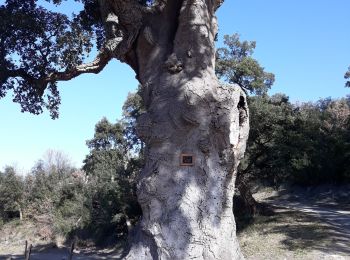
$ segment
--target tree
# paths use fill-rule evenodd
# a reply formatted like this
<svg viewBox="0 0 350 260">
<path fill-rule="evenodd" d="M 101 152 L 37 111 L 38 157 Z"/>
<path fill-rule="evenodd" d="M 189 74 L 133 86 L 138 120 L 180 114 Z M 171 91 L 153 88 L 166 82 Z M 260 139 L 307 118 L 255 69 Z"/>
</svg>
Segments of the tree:
<svg viewBox="0 0 350 260">
<path fill-rule="evenodd" d="M 236 237 L 232 205 L 235 178 L 239 161 L 243 156 L 249 128 L 247 103 L 244 91 L 238 86 L 221 84 L 215 74 L 215 50 L 214 43 L 217 32 L 217 23 L 215 12 L 223 2 L 222 0 L 205 0 L 201 1 L 165 0 L 144 1 L 128 0 L 98 0 L 82 0 L 85 9 L 71 20 L 66 16 L 45 10 L 37 6 L 35 0 L 27 1 L 9 0 L 1 8 L 1 40 L 0 45 L 1 93 L 3 97 L 9 89 L 14 89 L 14 101 L 20 103 L 24 112 L 40 113 L 46 106 L 54 118 L 58 116 L 59 95 L 56 82 L 71 79 L 85 73 L 99 73 L 111 59 L 115 58 L 130 65 L 142 86 L 141 93 L 146 111 L 137 118 L 137 134 L 146 145 L 145 156 L 145 166 L 139 177 L 137 196 L 144 215 L 135 232 L 135 240 L 126 259 L 189 259 L 195 257 L 210 259 L 237 259 L 242 257 Z M 85 52 L 91 50 L 93 35 L 99 52 L 95 60 L 86 64 L 82 63 Z M 188 165 L 180 163 L 182 154 L 187 154 L 182 162 L 193 162 Z M 62 1 L 53 0 L 57 5 Z"/>
<path fill-rule="evenodd" d="M 285 171 L 287 171 L 289 158 L 288 156 L 291 152 L 293 147 L 292 143 L 293 141 L 290 135 L 294 131 L 293 127 L 294 117 L 293 107 L 286 95 L 282 94 L 276 94 L 270 97 L 268 96 L 260 96 L 250 97 L 251 128 L 250 135 L 247 146 L 247 152 L 245 158 L 240 166 L 240 171 L 245 179 L 246 175 L 251 178 L 263 180 L 268 179 L 272 184 L 277 185 L 282 182 L 278 179 L 285 175 Z"/>
<path fill-rule="evenodd" d="M 145 112 L 144 105 L 141 96 L 141 90 L 140 85 L 136 93 L 129 93 L 126 101 L 123 106 L 123 120 L 122 120 L 124 127 L 124 134 L 129 147 L 135 152 L 140 152 L 140 156 L 142 156 L 144 148 L 144 144 L 137 135 L 136 130 L 136 120 L 141 114 Z"/>
<path fill-rule="evenodd" d="M 109 181 L 115 174 L 115 173 L 124 168 L 124 159 L 126 151 L 126 145 L 125 141 L 123 137 L 123 126 L 119 123 L 115 124 L 111 124 L 106 118 L 104 118 L 96 124 L 94 138 L 87 141 L 87 145 L 90 150 L 89 154 L 84 161 L 83 170 L 93 176 L 97 176 L 100 178 L 107 178 Z M 100 175 L 103 173 L 103 176 Z"/>
<path fill-rule="evenodd" d="M 257 94 L 259 95 L 266 94 L 273 84 L 275 79 L 274 74 L 266 72 L 256 59 L 255 60 L 252 56 L 256 47 L 256 41 L 241 41 L 238 34 L 234 34 L 230 36 L 225 34 L 224 38 L 224 43 L 226 46 L 218 49 L 216 57 L 217 61 L 216 72 L 218 76 L 231 83 L 240 85 L 245 90 L 251 93 Z"/>
<path fill-rule="evenodd" d="M 349 181 L 349 173 L 347 165 L 349 161 L 349 120 L 350 116 L 349 103 L 345 98 L 334 100 L 327 98 L 314 103 L 291 104 L 286 96 L 282 94 L 270 96 L 257 96 L 249 98 L 251 126 L 246 155 L 240 166 L 239 172 L 244 174 L 239 177 L 278 187 L 282 184 L 290 184 L 315 185 L 323 183 L 343 183 Z"/>
<path fill-rule="evenodd" d="M 105 241 L 107 236 L 116 238 L 120 234 L 125 235 L 128 229 L 127 225 L 127 221 L 133 222 L 139 218 L 141 211 L 136 199 L 135 186 L 135 174 L 139 172 L 138 165 L 135 164 L 138 160 L 132 156 L 131 147 L 125 138 L 125 127 L 123 123 L 119 122 L 112 124 L 105 118 L 104 118 L 96 124 L 94 137 L 87 142 L 90 152 L 84 161 L 83 169 L 86 173 L 89 181 L 87 189 L 89 193 L 87 197 L 91 218 L 91 223 L 90 228 L 93 232 L 97 241 Z M 136 165 L 136 171 L 133 170 Z"/>
<path fill-rule="evenodd" d="M 348 80 L 348 81 L 347 81 L 345 86 L 348 87 L 350 87 L 350 79 L 349 81 L 350 78 L 350 67 L 349 67 L 347 72 L 345 73 L 344 78 Z"/>
<path fill-rule="evenodd" d="M 23 199 L 23 181 L 16 173 L 14 167 L 7 166 L 2 174 L 0 171 L 0 217 L 6 220 L 15 217 L 19 217 L 22 221 Z"/>
<path fill-rule="evenodd" d="M 65 175 L 70 174 L 74 170 L 71 162 L 68 156 L 68 155 L 61 151 L 57 150 L 50 149 L 45 152 L 43 159 L 42 159 L 44 163 L 45 171 L 51 174 L 57 175 L 59 177 L 57 178 L 62 178 L 64 174 Z"/>
<path fill-rule="evenodd" d="M 340 183 L 348 181 L 348 166 L 349 142 L 348 127 L 350 112 L 348 102 L 344 99 L 333 100 L 329 98 L 321 99 L 317 102 L 304 104 L 300 107 L 296 122 L 296 126 L 299 130 L 300 134 L 294 139 L 299 148 L 299 154 L 302 154 L 302 158 L 295 157 L 293 164 L 298 170 L 294 175 L 296 176 L 295 181 L 304 184 L 314 185 L 321 183 Z"/>
<path fill-rule="evenodd" d="M 266 95 L 257 96 L 253 96 L 248 99 L 250 110 L 251 127 L 248 141 L 246 154 L 239 167 L 238 175 L 236 185 L 240 195 L 236 199 L 236 205 L 235 209 L 241 214 L 237 217 L 251 218 L 257 213 L 261 214 L 270 213 L 269 208 L 264 204 L 258 203 L 253 196 L 249 184 L 253 181 L 260 184 L 267 184 L 277 186 L 282 183 L 281 176 L 285 176 L 285 172 L 289 166 L 288 156 L 292 148 L 287 147 L 290 145 L 288 135 L 294 130 L 290 127 L 293 121 L 293 106 L 288 102 L 288 97 L 282 94 L 277 94 L 270 97 Z"/>
</svg>

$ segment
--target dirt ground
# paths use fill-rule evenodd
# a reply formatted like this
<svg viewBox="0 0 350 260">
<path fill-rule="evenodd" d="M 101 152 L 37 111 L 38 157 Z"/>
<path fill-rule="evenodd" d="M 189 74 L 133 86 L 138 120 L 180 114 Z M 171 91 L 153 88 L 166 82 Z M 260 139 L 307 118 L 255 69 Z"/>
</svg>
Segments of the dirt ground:
<svg viewBox="0 0 350 260">
<path fill-rule="evenodd" d="M 73 257 L 74 260 L 91 260 L 114 259 L 122 259 L 124 255 L 123 254 L 123 250 L 119 248 L 109 248 L 105 249 L 89 248 L 79 248 L 74 250 Z M 69 255 L 69 248 L 65 247 L 58 248 L 50 244 L 44 245 L 34 245 L 32 251 L 30 260 L 64 260 L 68 259 Z M 21 248 L 14 248 L 10 251 L 2 250 L 3 253 L 0 253 L 0 260 L 8 260 L 12 259 L 15 260 L 24 259 L 24 246 Z"/>
<path fill-rule="evenodd" d="M 276 191 L 269 189 L 261 190 L 254 195 L 258 201 L 267 203 L 274 208 L 275 214 L 271 216 L 257 216 L 253 221 L 241 223 L 238 233 L 239 239 L 243 253 L 246 259 L 256 260 L 271 259 L 301 259 L 305 260 L 312 259 L 316 260 L 327 259 L 350 259 L 350 186 L 337 187 L 326 186 L 309 189 L 295 187 Z M 24 244 L 27 237 L 34 237 L 36 227 L 30 223 L 20 224 L 15 222 L 4 226 L 0 231 L 0 259 L 23 259 Z M 50 243 L 36 239 L 32 239 L 33 247 L 31 260 L 61 260 L 68 259 L 69 248 L 65 247 L 57 248 L 56 243 Z M 93 247 L 83 248 L 76 248 L 73 259 L 97 260 L 102 259 L 122 259 L 124 251 L 121 245 L 113 248 L 99 249 Z"/>
<path fill-rule="evenodd" d="M 0 260 L 19 259 L 24 259 L 25 241 L 33 245 L 32 249 L 31 260 L 63 260 L 68 259 L 70 248 L 64 245 L 63 238 L 58 237 L 53 241 L 44 240 L 38 233 L 42 232 L 42 227 L 39 225 L 35 225 L 31 222 L 27 222 L 19 223 L 18 221 L 14 221 L 5 225 L 0 231 Z M 111 259 L 119 259 L 123 258 L 124 248 L 122 243 L 111 248 L 105 248 L 101 249 L 90 245 L 82 247 L 76 246 L 73 255 L 73 260 L 88 260 Z M 86 241 L 87 244 L 90 244 Z"/>
</svg>

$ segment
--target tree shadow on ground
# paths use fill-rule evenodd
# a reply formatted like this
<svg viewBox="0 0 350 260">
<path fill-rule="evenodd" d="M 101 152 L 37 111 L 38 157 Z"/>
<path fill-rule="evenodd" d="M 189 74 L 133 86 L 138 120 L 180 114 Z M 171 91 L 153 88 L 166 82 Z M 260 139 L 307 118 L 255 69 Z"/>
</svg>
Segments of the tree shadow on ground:
<svg viewBox="0 0 350 260">
<path fill-rule="evenodd" d="M 238 217 L 235 213 L 236 226 L 236 229 L 238 234 L 244 232 L 248 229 L 258 227 L 263 227 L 272 225 L 277 222 L 279 217 L 277 213 L 273 212 L 274 213 L 266 214 L 267 215 L 262 214 L 258 214 L 253 216 L 248 214 L 244 215 L 239 215 Z"/>
<path fill-rule="evenodd" d="M 316 206 L 320 206 L 329 208 L 345 210 L 350 210 L 350 184 L 342 185 L 336 185 L 326 184 L 328 185 L 311 186 L 307 187 L 299 186 L 294 186 L 278 191 L 275 195 L 268 198 L 267 202 L 272 203 L 278 201 L 296 202 L 312 204 Z"/>
<path fill-rule="evenodd" d="M 339 223 L 332 220 L 321 218 L 317 212 L 300 212 L 293 210 L 277 209 L 278 213 L 273 217 L 265 221 L 263 224 L 267 225 L 267 228 L 264 228 L 262 232 L 266 234 L 282 234 L 285 238 L 280 242 L 285 249 L 292 251 L 305 250 L 309 251 L 316 250 L 324 253 L 328 253 L 346 255 L 350 255 L 350 233 L 347 232 L 347 229 L 342 229 L 341 220 Z M 327 217 L 332 217 L 337 218 L 338 216 L 336 211 L 328 213 Z M 277 222 L 277 224 L 270 225 L 268 224 L 273 222 Z"/>
<path fill-rule="evenodd" d="M 270 205 L 274 205 L 280 217 L 287 219 L 293 216 L 296 221 L 292 221 L 285 225 L 275 225 L 268 232 L 284 234 L 287 238 L 281 242 L 288 250 L 301 250 L 305 249 L 310 250 L 318 250 L 325 253 L 341 254 L 350 255 L 350 192 L 349 185 L 323 185 L 312 187 L 301 187 L 297 186 L 290 189 L 281 190 L 274 196 L 270 197 L 266 200 Z"/>
</svg>

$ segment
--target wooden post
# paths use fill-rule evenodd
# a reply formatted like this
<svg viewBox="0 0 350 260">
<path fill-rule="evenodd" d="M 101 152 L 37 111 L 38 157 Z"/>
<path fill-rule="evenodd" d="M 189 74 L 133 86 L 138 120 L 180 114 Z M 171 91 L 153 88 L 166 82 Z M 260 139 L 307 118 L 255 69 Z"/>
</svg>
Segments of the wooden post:
<svg viewBox="0 0 350 260">
<path fill-rule="evenodd" d="M 32 244 L 30 244 L 28 256 L 28 260 L 30 260 L 32 249 Z"/>
<path fill-rule="evenodd" d="M 68 260 L 72 260 L 73 256 L 73 253 L 75 245 L 75 241 L 73 241 L 71 247 L 69 256 Z"/>
<path fill-rule="evenodd" d="M 25 248 L 24 257 L 26 260 L 27 254 L 27 250 L 28 242 L 26 239 L 25 244 Z"/>
<path fill-rule="evenodd" d="M 26 249 L 27 253 L 25 257 L 25 260 L 30 260 L 30 257 L 32 249 L 32 244 L 30 244 L 28 252 Z"/>
</svg>

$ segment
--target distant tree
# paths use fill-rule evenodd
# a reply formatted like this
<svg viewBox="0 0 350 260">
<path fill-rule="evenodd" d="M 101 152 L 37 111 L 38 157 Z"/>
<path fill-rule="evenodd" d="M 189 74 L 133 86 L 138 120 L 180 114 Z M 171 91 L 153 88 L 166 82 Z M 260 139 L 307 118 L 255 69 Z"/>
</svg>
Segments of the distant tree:
<svg viewBox="0 0 350 260">
<path fill-rule="evenodd" d="M 86 193 L 87 187 L 83 173 L 78 171 L 70 175 L 65 175 L 63 179 L 61 178 L 57 192 L 57 198 L 54 202 L 53 217 L 53 233 L 62 235 L 67 238 L 72 237 L 75 233 L 76 230 L 83 229 L 90 224 L 89 208 L 86 204 Z"/>
<path fill-rule="evenodd" d="M 141 96 L 140 85 L 137 92 L 133 93 L 129 93 L 125 102 L 123 106 L 123 118 L 121 122 L 124 126 L 124 133 L 126 141 L 131 149 L 137 152 L 143 152 L 144 144 L 137 135 L 136 130 L 136 120 L 141 114 L 145 112 L 145 109 L 142 97 Z"/>
<path fill-rule="evenodd" d="M 244 183 L 253 179 L 276 186 L 286 183 L 297 183 L 305 185 L 316 185 L 322 183 L 338 183 L 350 181 L 348 167 L 350 147 L 349 142 L 349 106 L 346 99 L 333 100 L 329 98 L 320 100 L 315 103 L 310 102 L 297 105 L 291 104 L 285 95 L 275 95 L 270 97 L 266 96 L 260 96 L 250 97 L 251 128 L 246 155 L 240 166 L 238 178 L 242 178 Z"/>
<path fill-rule="evenodd" d="M 347 72 L 345 73 L 344 78 L 348 80 L 346 83 L 346 87 L 350 87 L 350 67 L 349 67 Z"/>
<path fill-rule="evenodd" d="M 14 168 L 7 165 L 3 173 L 0 172 L 0 216 L 6 220 L 10 218 L 19 217 L 22 221 L 22 215 L 24 203 L 23 181 L 22 178 L 17 175 Z"/>
<path fill-rule="evenodd" d="M 312 159 L 313 172 L 309 171 L 308 176 L 316 176 L 319 178 L 309 178 L 315 182 L 331 182 L 340 183 L 346 181 L 347 175 L 348 156 L 350 149 L 348 135 L 348 124 L 350 116 L 350 108 L 345 98 L 335 100 L 327 99 L 324 107 L 325 100 L 320 100 L 315 106 L 319 114 L 319 138 L 315 145 L 315 152 L 308 154 Z"/>
<path fill-rule="evenodd" d="M 96 124 L 94 137 L 87 142 L 90 152 L 84 161 L 83 169 L 86 173 L 89 181 L 87 203 L 89 205 L 91 217 L 91 228 L 99 241 L 104 237 L 109 236 L 123 235 L 127 234 L 127 221 L 135 221 L 140 216 L 141 211 L 136 198 L 136 187 L 135 176 L 139 172 L 141 165 L 137 165 L 137 154 L 133 154 L 132 147 L 125 137 L 126 131 L 125 127 L 126 123 L 118 122 L 114 124 L 110 123 L 107 119 L 104 118 Z"/>
<path fill-rule="evenodd" d="M 343 131 L 347 128 L 350 116 L 350 108 L 348 100 L 344 98 L 336 100 L 331 100 L 327 106 L 324 110 L 325 115 L 324 122 L 324 126 L 327 130 L 328 132 L 332 134 L 334 132 L 339 131 Z"/>
<path fill-rule="evenodd" d="M 44 154 L 42 159 L 44 163 L 45 170 L 46 172 L 51 174 L 55 174 L 60 178 L 61 178 L 65 175 L 72 173 L 75 170 L 70 159 L 69 160 L 69 156 L 62 151 L 52 149 L 48 149 Z"/>
<path fill-rule="evenodd" d="M 25 203 L 24 212 L 24 217 L 40 225 L 38 235 L 43 239 L 51 239 L 58 234 L 68 237 L 74 230 L 87 224 L 88 211 L 84 204 L 85 189 L 84 191 L 85 178 L 84 174 L 75 170 L 72 166 L 66 155 L 61 151 L 49 150 L 43 155 L 43 159 L 38 160 L 35 164 L 30 173 L 25 176 L 24 185 L 24 199 Z"/>
<path fill-rule="evenodd" d="M 224 38 L 224 43 L 226 46 L 218 49 L 216 53 L 216 58 L 217 62 L 215 68 L 217 76 L 229 82 L 237 84 L 250 93 L 259 95 L 266 94 L 273 84 L 275 79 L 274 74 L 266 72 L 264 68 L 260 65 L 258 61 L 252 57 L 253 54 L 256 47 L 256 41 L 241 41 L 238 34 L 234 34 L 230 36 L 225 34 Z"/>
<path fill-rule="evenodd" d="M 67 156 L 64 152 L 51 149 L 45 152 L 42 159 L 38 160 L 33 167 L 30 172 L 25 178 L 24 190 L 26 195 L 25 198 L 27 207 L 25 209 L 24 213 L 26 218 L 35 219 L 38 215 L 53 222 L 53 217 L 55 213 L 55 208 L 60 199 L 61 194 L 60 193 L 66 179 L 70 177 L 75 170 Z"/>
<path fill-rule="evenodd" d="M 98 176 L 101 178 L 107 178 L 110 180 L 119 170 L 124 168 L 124 157 L 127 156 L 126 151 L 126 143 L 123 134 L 123 127 L 121 123 L 112 124 L 105 118 L 104 118 L 95 125 L 95 131 L 93 139 L 86 141 L 87 145 L 90 150 L 89 154 L 84 161 L 83 170 L 90 175 L 94 176 Z M 101 176 L 102 173 L 107 176 Z"/>
<path fill-rule="evenodd" d="M 262 96 L 250 97 L 251 106 L 250 111 L 252 119 L 250 136 L 248 140 L 248 147 L 246 156 L 240 168 L 243 176 L 248 176 L 252 174 L 255 178 L 261 178 L 268 177 L 272 182 L 279 183 L 281 182 L 276 179 L 280 176 L 283 176 L 282 172 L 285 167 L 281 167 L 288 160 L 288 151 L 287 151 L 291 141 L 288 132 L 291 132 L 294 118 L 293 106 L 290 103 L 288 97 L 282 94 L 277 94 L 270 97 L 268 96 Z M 275 174 L 281 172 L 281 175 Z"/>
</svg>

